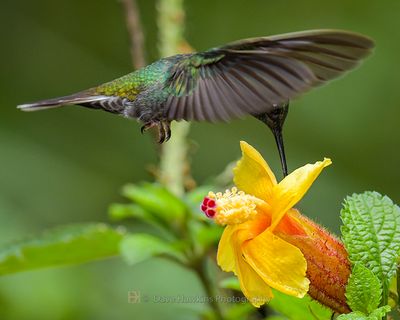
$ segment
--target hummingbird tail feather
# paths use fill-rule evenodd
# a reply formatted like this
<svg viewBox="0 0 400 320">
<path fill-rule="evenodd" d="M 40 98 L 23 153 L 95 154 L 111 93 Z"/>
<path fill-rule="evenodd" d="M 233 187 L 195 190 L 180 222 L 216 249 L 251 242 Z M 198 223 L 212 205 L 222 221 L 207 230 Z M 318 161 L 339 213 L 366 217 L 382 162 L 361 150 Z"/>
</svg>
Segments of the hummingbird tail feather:
<svg viewBox="0 0 400 320">
<path fill-rule="evenodd" d="M 109 97 L 104 96 L 100 95 L 94 95 L 88 92 L 82 92 L 66 96 L 43 100 L 31 103 L 19 105 L 18 104 L 17 108 L 23 111 L 36 111 L 53 108 L 56 108 L 67 105 L 76 105 L 88 103 L 91 103 L 108 99 Z"/>
</svg>

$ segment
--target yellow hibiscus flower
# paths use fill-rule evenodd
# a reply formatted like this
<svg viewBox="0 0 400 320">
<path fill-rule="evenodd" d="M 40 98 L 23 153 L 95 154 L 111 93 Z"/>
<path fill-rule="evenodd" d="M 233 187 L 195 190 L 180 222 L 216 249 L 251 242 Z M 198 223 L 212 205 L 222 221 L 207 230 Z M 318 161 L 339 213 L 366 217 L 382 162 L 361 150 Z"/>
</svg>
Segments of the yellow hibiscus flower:
<svg viewBox="0 0 400 320">
<path fill-rule="evenodd" d="M 242 292 L 253 305 L 258 307 L 267 302 L 273 297 L 271 287 L 287 294 L 301 298 L 307 293 L 324 304 L 341 313 L 349 311 L 344 294 L 350 270 L 347 254 L 342 244 L 325 230 L 302 215 L 293 207 L 303 196 L 323 169 L 332 163 L 330 159 L 325 159 L 314 164 L 308 164 L 294 171 L 278 183 L 268 164 L 256 150 L 245 142 L 241 142 L 242 157 L 234 170 L 234 181 L 237 187 L 227 191 L 223 194 L 210 192 L 202 204 L 202 210 L 218 224 L 227 225 L 223 233 L 218 248 L 217 263 L 225 271 L 235 273 L 239 279 Z"/>
</svg>

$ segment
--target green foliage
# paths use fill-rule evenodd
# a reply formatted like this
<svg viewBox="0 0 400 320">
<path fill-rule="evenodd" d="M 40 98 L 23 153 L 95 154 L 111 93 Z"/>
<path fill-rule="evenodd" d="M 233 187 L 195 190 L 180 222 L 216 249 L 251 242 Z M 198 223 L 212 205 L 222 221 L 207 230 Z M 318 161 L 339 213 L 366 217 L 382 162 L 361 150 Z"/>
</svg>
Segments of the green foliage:
<svg viewBox="0 0 400 320">
<path fill-rule="evenodd" d="M 382 293 L 381 285 L 379 279 L 367 268 L 361 264 L 356 264 L 353 269 L 348 283 L 346 289 L 346 297 L 349 305 L 352 310 L 361 312 L 365 314 L 370 314 L 376 309 L 377 309 L 381 301 L 381 297 Z"/>
<path fill-rule="evenodd" d="M 386 305 L 375 310 L 369 315 L 368 319 L 373 320 L 380 320 L 391 310 L 390 306 Z"/>
<path fill-rule="evenodd" d="M 196 243 L 205 248 L 208 248 L 213 245 L 217 243 L 221 237 L 223 230 L 221 226 L 215 224 L 211 224 L 203 223 L 196 221 L 189 221 L 189 227 L 190 231 L 193 238 Z"/>
<path fill-rule="evenodd" d="M 180 199 L 165 188 L 156 183 L 143 183 L 137 185 L 129 184 L 123 187 L 123 195 L 133 202 L 125 204 L 112 204 L 109 208 L 109 215 L 112 220 L 119 221 L 130 218 L 134 218 L 151 226 L 156 229 L 158 234 L 164 238 L 172 241 L 178 239 L 182 239 L 187 233 L 188 223 L 192 222 L 189 216 L 193 216 L 193 212 L 198 209 L 191 208 L 189 203 L 184 199 Z"/>
<path fill-rule="evenodd" d="M 388 306 L 384 306 L 374 310 L 371 314 L 367 315 L 359 311 L 354 312 L 347 314 L 343 314 L 338 317 L 337 320 L 380 320 L 390 311 L 390 307 Z"/>
<path fill-rule="evenodd" d="M 396 270 L 396 265 L 400 249 L 400 209 L 388 197 L 383 196 L 376 192 L 366 192 L 362 194 L 355 194 L 346 198 L 343 208 L 341 212 L 341 217 L 344 224 L 342 228 L 343 239 L 351 261 L 354 264 L 362 264 L 368 268 L 376 275 L 383 285 L 383 303 L 386 304 L 388 293 L 388 285 Z"/>
<path fill-rule="evenodd" d="M 196 206 L 198 208 L 203 199 L 209 192 L 209 191 L 214 189 L 214 187 L 210 185 L 206 185 L 202 186 L 199 186 L 199 187 L 192 190 L 188 193 L 186 194 L 186 198 L 189 203 Z"/>
<path fill-rule="evenodd" d="M 224 288 L 239 291 L 241 290 L 240 287 L 239 281 L 237 277 L 228 277 L 220 281 L 219 286 L 222 288 Z"/>
<path fill-rule="evenodd" d="M 115 221 L 120 221 L 129 218 L 136 218 L 142 220 L 149 221 L 147 222 L 152 222 L 154 221 L 154 217 L 147 211 L 140 206 L 136 204 L 112 204 L 109 209 L 109 213 L 110 219 L 114 220 Z"/>
<path fill-rule="evenodd" d="M 201 254 L 205 252 L 210 246 L 214 245 L 219 241 L 223 228 L 213 223 L 200 212 L 199 205 L 204 196 L 208 193 L 209 187 L 200 187 L 191 191 L 181 199 L 177 197 L 164 188 L 157 184 L 143 183 L 145 184 L 135 185 L 129 184 L 123 188 L 123 194 L 135 203 L 121 204 L 114 204 L 110 206 L 109 211 L 110 218 L 114 220 L 121 220 L 129 218 L 134 218 L 163 231 L 162 235 L 170 241 L 179 240 L 185 238 L 192 241 L 193 248 Z"/>
<path fill-rule="evenodd" d="M 331 319 L 332 314 L 331 310 L 323 306 L 308 296 L 302 298 L 298 298 L 291 296 L 287 295 L 276 290 L 273 290 L 274 298 L 269 302 L 268 306 L 277 311 L 288 318 L 292 320 L 308 320 L 312 319 L 327 320 Z"/>
<path fill-rule="evenodd" d="M 170 229 L 168 224 L 152 214 L 139 205 L 134 203 L 124 204 L 118 204 L 116 203 L 109 206 L 109 216 L 111 220 L 115 221 L 119 221 L 124 220 L 129 218 L 133 218 L 143 222 L 150 225 L 156 229 L 161 230 L 164 235 L 169 236 L 173 236 Z"/>
<path fill-rule="evenodd" d="M 251 313 L 255 311 L 253 306 L 251 304 L 246 302 L 242 303 L 238 303 L 232 304 L 227 311 L 225 315 L 225 319 L 228 320 L 240 320 L 247 319 Z"/>
<path fill-rule="evenodd" d="M 120 250 L 121 254 L 129 264 L 133 265 L 143 261 L 154 256 L 166 255 L 167 256 L 173 257 L 183 262 L 184 261 L 184 257 L 181 251 L 175 246 L 157 237 L 146 234 L 134 234 L 125 237 L 121 242 L 120 246 Z"/>
<path fill-rule="evenodd" d="M 112 256 L 118 255 L 119 251 L 119 244 L 125 233 L 124 229 L 120 228 L 113 228 L 105 224 L 99 223 L 83 224 L 63 226 L 47 231 L 41 235 L 28 239 L 0 248 L 0 275 L 30 270 L 40 268 L 81 263 Z"/>
<path fill-rule="evenodd" d="M 159 184 L 151 183 L 143 183 L 140 185 L 127 184 L 123 189 L 123 195 L 150 213 L 161 221 L 168 224 L 181 224 L 185 217 L 187 210 L 186 206 L 181 200 Z"/>
<path fill-rule="evenodd" d="M 269 307 L 291 320 L 307 320 L 311 319 L 330 320 L 332 315 L 332 311 L 313 300 L 308 295 L 302 298 L 298 298 L 287 295 L 272 288 L 274 297 L 268 304 Z M 235 277 L 228 277 L 220 282 L 220 286 L 228 289 L 240 291 L 240 287 L 238 279 Z"/>
<path fill-rule="evenodd" d="M 368 318 L 369 317 L 365 315 L 361 312 L 356 311 L 348 314 L 343 314 L 338 317 L 337 320 L 367 320 Z"/>
<path fill-rule="evenodd" d="M 389 294 L 388 305 L 392 307 L 392 308 L 396 307 L 397 304 L 399 300 L 400 287 L 398 287 L 399 283 L 398 279 L 400 275 L 399 273 L 399 269 L 397 269 L 396 276 L 397 277 L 393 277 L 390 283 L 389 288 Z"/>
<path fill-rule="evenodd" d="M 395 273 L 400 250 L 400 209 L 389 198 L 376 192 L 366 192 L 362 194 L 355 194 L 346 198 L 344 206 L 341 212 L 341 217 L 344 224 L 342 228 L 343 239 L 351 261 L 354 266 L 346 290 L 347 301 L 353 312 L 346 315 L 342 315 L 337 319 L 358 319 L 381 320 L 390 310 L 390 306 L 387 305 L 389 292 L 389 284 Z"/>
<path fill-rule="evenodd" d="M 344 224 L 342 231 L 344 241 L 351 261 L 354 263 L 358 262 L 368 266 L 379 278 L 390 278 L 394 275 L 396 268 L 396 263 L 400 248 L 400 209 L 388 197 L 383 196 L 376 192 L 366 192 L 362 194 L 354 194 L 353 196 L 347 197 L 341 213 L 341 217 Z"/>
<path fill-rule="evenodd" d="M 213 186 L 201 186 L 191 191 L 185 195 L 185 200 L 188 205 L 191 209 L 193 213 L 194 217 L 204 221 L 208 220 L 205 216 L 203 212 L 200 211 L 200 205 L 203 200 L 204 197 L 207 196 L 208 192 L 215 189 Z"/>
</svg>

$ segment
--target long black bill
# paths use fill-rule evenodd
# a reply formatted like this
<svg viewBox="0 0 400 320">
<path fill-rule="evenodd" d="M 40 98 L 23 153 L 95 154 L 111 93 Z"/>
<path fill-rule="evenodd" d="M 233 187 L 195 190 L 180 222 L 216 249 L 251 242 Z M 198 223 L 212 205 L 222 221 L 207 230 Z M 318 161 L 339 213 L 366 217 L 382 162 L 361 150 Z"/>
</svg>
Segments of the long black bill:
<svg viewBox="0 0 400 320">
<path fill-rule="evenodd" d="M 282 132 L 282 128 L 272 130 L 277 146 L 280 158 L 282 169 L 284 177 L 286 177 L 288 174 L 287 165 L 284 147 L 283 137 Z"/>
<path fill-rule="evenodd" d="M 272 132 L 274 136 L 277 146 L 280 158 L 283 173 L 284 177 L 288 175 L 287 165 L 286 160 L 283 137 L 282 133 L 283 125 L 287 115 L 289 107 L 289 102 L 285 103 L 287 104 L 281 105 L 276 105 L 272 110 L 267 113 L 260 114 L 254 116 L 259 120 L 268 125 Z"/>
</svg>

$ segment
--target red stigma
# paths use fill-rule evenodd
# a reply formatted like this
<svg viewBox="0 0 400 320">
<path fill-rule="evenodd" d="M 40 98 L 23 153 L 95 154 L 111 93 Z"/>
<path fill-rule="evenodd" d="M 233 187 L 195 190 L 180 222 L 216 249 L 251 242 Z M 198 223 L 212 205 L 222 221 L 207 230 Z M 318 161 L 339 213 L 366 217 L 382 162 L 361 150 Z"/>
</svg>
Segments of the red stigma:
<svg viewBox="0 0 400 320">
<path fill-rule="evenodd" d="M 216 212 L 214 212 L 216 211 L 212 209 L 208 209 L 207 211 L 206 209 L 205 215 L 206 213 L 207 217 L 212 218 L 214 217 Z"/>
<path fill-rule="evenodd" d="M 216 207 L 216 203 L 214 199 L 211 199 L 207 197 L 205 197 L 203 201 L 201 206 L 201 210 L 204 212 L 207 217 L 212 218 L 215 216 L 216 212 L 215 207 Z"/>
</svg>

